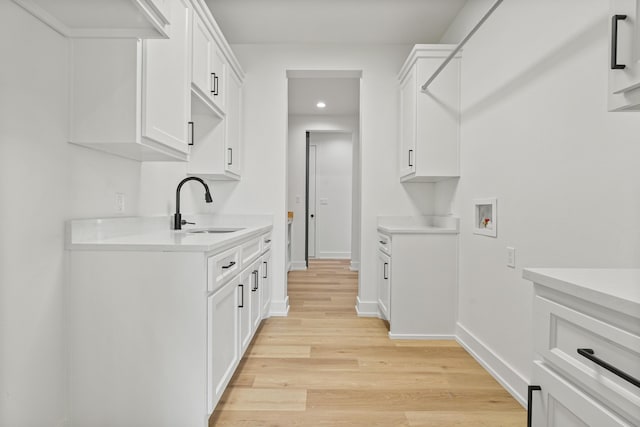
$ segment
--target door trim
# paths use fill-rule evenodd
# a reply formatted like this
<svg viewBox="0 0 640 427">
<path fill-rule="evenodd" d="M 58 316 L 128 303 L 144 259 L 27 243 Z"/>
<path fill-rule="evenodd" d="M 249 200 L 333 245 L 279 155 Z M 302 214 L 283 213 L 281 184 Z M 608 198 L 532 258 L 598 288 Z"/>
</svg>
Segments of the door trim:
<svg viewBox="0 0 640 427">
<path fill-rule="evenodd" d="M 308 255 L 309 227 L 309 162 L 310 140 L 310 132 L 306 130 L 306 164 L 305 181 L 306 179 L 305 188 L 305 264 L 308 269 L 309 266 Z"/>
</svg>

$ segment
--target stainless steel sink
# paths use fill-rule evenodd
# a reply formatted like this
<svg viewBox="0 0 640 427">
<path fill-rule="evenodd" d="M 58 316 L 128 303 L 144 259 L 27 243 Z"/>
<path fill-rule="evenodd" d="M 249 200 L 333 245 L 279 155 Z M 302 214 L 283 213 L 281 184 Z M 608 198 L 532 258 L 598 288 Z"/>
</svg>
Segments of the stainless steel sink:
<svg viewBox="0 0 640 427">
<path fill-rule="evenodd" d="M 243 228 L 210 228 L 208 229 L 199 229 L 191 230 L 187 231 L 187 233 L 198 234 L 212 234 L 231 233 L 237 231 L 245 229 Z"/>
</svg>

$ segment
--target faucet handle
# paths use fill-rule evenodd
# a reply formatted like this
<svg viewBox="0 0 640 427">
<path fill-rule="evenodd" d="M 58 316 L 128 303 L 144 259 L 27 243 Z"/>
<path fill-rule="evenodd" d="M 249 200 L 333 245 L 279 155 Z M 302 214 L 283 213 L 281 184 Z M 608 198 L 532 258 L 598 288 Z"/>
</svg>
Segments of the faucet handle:
<svg viewBox="0 0 640 427">
<path fill-rule="evenodd" d="M 187 225 L 185 224 L 195 225 L 195 222 L 189 222 L 185 220 L 181 220 L 181 225 Z"/>
</svg>

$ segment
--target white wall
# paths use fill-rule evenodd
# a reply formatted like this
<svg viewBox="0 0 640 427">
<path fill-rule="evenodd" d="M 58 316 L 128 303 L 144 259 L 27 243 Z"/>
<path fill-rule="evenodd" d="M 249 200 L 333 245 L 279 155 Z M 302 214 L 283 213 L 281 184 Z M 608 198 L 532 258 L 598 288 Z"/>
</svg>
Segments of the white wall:
<svg viewBox="0 0 640 427">
<path fill-rule="evenodd" d="M 305 254 L 305 221 L 305 176 L 306 130 L 327 131 L 342 131 L 351 133 L 353 137 L 353 157 L 352 169 L 353 181 L 352 188 L 353 194 L 351 238 L 350 242 L 352 265 L 359 265 L 360 257 L 360 242 L 359 183 L 359 121 L 357 116 L 314 115 L 310 116 L 296 115 L 290 115 L 288 120 L 288 210 L 295 212 L 292 227 L 292 263 L 295 268 L 303 268 L 305 264 L 304 260 Z M 297 202 L 296 196 L 300 196 L 300 203 Z"/>
<path fill-rule="evenodd" d="M 130 196 L 126 214 L 137 214 L 139 164 L 67 144 L 68 100 L 68 48 L 66 40 L 11 2 L 1 1 L 0 6 L 0 50 L 4 56 L 0 72 L 0 427 L 21 427 L 60 426 L 64 422 L 66 405 L 66 381 L 63 318 L 63 306 L 65 264 L 63 221 L 75 217 L 115 216 L 115 192 L 122 192 Z"/>
<path fill-rule="evenodd" d="M 451 182 L 437 185 L 437 206 L 439 213 L 455 212 L 461 216 L 459 293 L 459 335 L 524 399 L 532 361 L 532 284 L 522 279 L 522 268 L 530 267 L 640 267 L 640 253 L 640 117 L 638 113 L 607 113 L 608 1 L 596 0 L 535 1 L 511 0 L 503 4 L 464 49 L 462 64 L 461 178 L 457 187 Z M 498 235 L 496 239 L 472 234 L 473 198 L 497 196 Z M 445 42 L 457 42 L 476 21 L 479 2 L 469 2 L 445 38 Z M 516 269 L 506 268 L 506 246 L 516 247 Z"/>
<path fill-rule="evenodd" d="M 397 150 L 398 114 L 397 73 L 412 46 L 328 45 L 234 45 L 233 48 L 247 74 L 245 82 L 245 148 L 256 156 L 255 168 L 251 173 L 257 177 L 253 186 L 243 186 L 244 178 L 233 195 L 240 199 L 249 194 L 260 194 L 267 198 L 276 216 L 275 236 L 278 244 L 273 263 L 279 267 L 275 281 L 277 287 L 285 275 L 284 250 L 287 199 L 286 195 L 287 117 L 287 69 L 340 69 L 363 70 L 361 89 L 361 112 L 362 216 L 360 295 L 360 311 L 372 314 L 377 311 L 375 281 L 376 215 L 401 215 L 433 212 L 433 194 L 431 186 L 402 186 L 397 177 Z M 286 289 L 276 289 L 276 299 L 284 294 Z M 236 204 L 230 200 L 229 205 Z"/>
<path fill-rule="evenodd" d="M 339 258 L 346 259 L 351 259 L 352 201 L 352 162 L 353 146 L 351 133 L 340 133 L 310 132 L 310 145 L 316 146 L 316 216 L 316 258 L 335 259 Z"/>
</svg>

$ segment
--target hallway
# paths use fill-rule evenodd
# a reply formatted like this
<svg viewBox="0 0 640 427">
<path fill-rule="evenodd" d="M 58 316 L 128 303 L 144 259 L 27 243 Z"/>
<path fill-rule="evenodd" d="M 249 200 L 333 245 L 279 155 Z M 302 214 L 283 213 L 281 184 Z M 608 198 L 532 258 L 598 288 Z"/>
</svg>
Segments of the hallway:
<svg viewBox="0 0 640 427">
<path fill-rule="evenodd" d="M 463 349 L 454 341 L 413 341 L 389 340 L 384 322 L 376 318 L 357 318 L 354 307 L 357 291 L 357 273 L 349 271 L 349 261 L 318 260 L 311 262 L 309 270 L 290 272 L 288 286 L 291 307 L 288 318 L 268 318 L 258 332 L 210 420 L 210 425 L 223 427 L 298 426 L 346 426 L 513 427 L 526 425 L 526 411 Z"/>
</svg>

